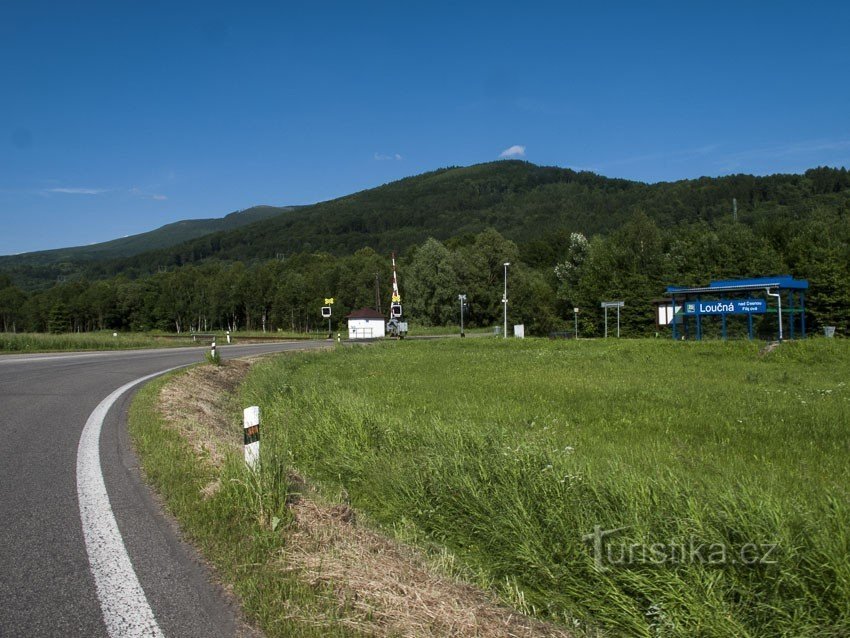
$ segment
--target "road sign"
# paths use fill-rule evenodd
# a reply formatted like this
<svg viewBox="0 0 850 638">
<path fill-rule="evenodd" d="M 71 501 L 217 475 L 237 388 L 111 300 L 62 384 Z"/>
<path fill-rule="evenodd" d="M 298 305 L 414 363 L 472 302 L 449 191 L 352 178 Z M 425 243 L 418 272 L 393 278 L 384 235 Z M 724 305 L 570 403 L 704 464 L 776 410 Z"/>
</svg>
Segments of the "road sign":
<svg viewBox="0 0 850 638">
<path fill-rule="evenodd" d="M 327 318 L 331 317 L 332 311 L 331 307 L 329 306 L 323 306 L 321 310 L 322 314 L 323 317 Z"/>
<path fill-rule="evenodd" d="M 600 306 L 604 309 L 604 322 L 605 326 L 604 335 L 606 339 L 608 335 L 608 314 L 607 312 L 609 308 L 615 308 L 617 312 L 617 337 L 620 338 L 620 310 L 624 305 L 624 301 L 608 301 L 606 302 L 601 302 Z"/>
<path fill-rule="evenodd" d="M 334 298 L 325 298 L 323 302 L 327 305 L 332 305 L 334 302 Z"/>
</svg>

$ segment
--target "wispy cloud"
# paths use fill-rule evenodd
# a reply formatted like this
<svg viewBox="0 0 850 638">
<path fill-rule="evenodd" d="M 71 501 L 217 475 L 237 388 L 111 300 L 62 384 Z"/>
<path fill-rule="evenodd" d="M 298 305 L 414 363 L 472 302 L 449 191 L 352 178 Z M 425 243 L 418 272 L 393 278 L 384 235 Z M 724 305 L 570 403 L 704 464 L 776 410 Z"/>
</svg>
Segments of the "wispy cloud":
<svg viewBox="0 0 850 638">
<path fill-rule="evenodd" d="M 384 154 L 376 152 L 374 154 L 374 160 L 379 161 L 399 161 L 404 158 L 398 153 L 390 154 Z"/>
<path fill-rule="evenodd" d="M 670 151 L 662 151 L 612 160 L 600 164 L 601 167 L 607 167 L 637 163 L 654 162 L 666 160 L 679 161 L 683 161 L 694 158 L 706 156 L 718 150 L 719 146 L 717 143 L 694 148 L 674 150 Z"/>
<path fill-rule="evenodd" d="M 850 149 L 850 140 L 827 140 L 821 139 L 803 141 L 745 150 L 727 155 L 725 159 L 733 161 L 756 159 L 777 159 L 800 156 L 829 151 L 840 151 Z"/>
<path fill-rule="evenodd" d="M 164 201 L 168 199 L 166 195 L 154 193 L 141 189 L 137 187 L 134 187 L 128 190 L 131 195 L 145 199 L 150 199 L 158 201 Z"/>
<path fill-rule="evenodd" d="M 108 192 L 104 189 L 83 188 L 77 187 L 71 188 L 54 188 L 46 189 L 46 192 L 50 193 L 69 194 L 96 195 Z"/>
<path fill-rule="evenodd" d="M 522 145 L 513 145 L 506 149 L 501 152 L 499 156 L 500 158 L 521 157 L 525 157 L 526 153 L 526 147 Z"/>
</svg>

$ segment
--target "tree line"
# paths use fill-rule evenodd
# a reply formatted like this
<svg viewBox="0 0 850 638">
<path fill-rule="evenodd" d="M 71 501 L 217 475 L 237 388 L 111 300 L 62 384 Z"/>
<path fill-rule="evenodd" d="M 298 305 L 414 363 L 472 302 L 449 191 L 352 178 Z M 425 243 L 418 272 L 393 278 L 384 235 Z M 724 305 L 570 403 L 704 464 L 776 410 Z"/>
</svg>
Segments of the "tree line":
<svg viewBox="0 0 850 638">
<path fill-rule="evenodd" d="M 501 325 L 504 263 L 508 262 L 509 323 L 524 323 L 528 332 L 537 335 L 573 330 L 573 307 L 580 307 L 579 328 L 583 336 L 598 336 L 603 330 L 600 300 L 625 300 L 621 329 L 625 336 L 651 335 L 656 331 L 654 305 L 669 285 L 701 285 L 715 279 L 789 274 L 810 280 L 807 309 L 810 330 L 833 324 L 841 335 L 850 331 L 850 211 L 839 206 L 816 206 L 802 216 L 776 215 L 751 224 L 730 218 L 664 225 L 642 210 L 635 211 L 611 233 L 590 235 L 565 227 L 551 229 L 544 238 L 518 244 L 492 228 L 440 240 L 430 237 L 405 249 L 397 260 L 405 318 L 418 325 L 445 325 L 459 323 L 459 293 L 468 297 L 465 319 L 469 327 Z M 80 278 L 37 291 L 21 291 L 8 276 L 0 274 L 0 326 L 5 331 L 53 332 L 106 330 L 183 332 L 217 330 L 309 331 L 324 325 L 319 312 L 325 297 L 335 297 L 335 320 L 360 307 L 377 307 L 388 314 L 391 279 L 390 254 L 365 247 L 347 255 L 308 251 L 254 262 L 212 260 L 162 268 L 151 275 L 132 277 L 124 274 L 97 280 Z"/>
</svg>

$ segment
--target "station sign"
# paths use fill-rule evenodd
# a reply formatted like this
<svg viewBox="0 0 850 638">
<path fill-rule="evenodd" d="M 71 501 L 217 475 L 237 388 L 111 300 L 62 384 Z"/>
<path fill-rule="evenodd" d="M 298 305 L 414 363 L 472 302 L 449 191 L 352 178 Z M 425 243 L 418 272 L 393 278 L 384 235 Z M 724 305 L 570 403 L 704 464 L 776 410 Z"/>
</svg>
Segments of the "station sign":
<svg viewBox="0 0 850 638">
<path fill-rule="evenodd" d="M 738 300 L 719 300 L 688 302 L 683 303 L 683 314 L 688 315 L 712 315 L 735 314 L 763 314 L 767 312 L 767 304 L 765 299 L 740 299 Z"/>
</svg>

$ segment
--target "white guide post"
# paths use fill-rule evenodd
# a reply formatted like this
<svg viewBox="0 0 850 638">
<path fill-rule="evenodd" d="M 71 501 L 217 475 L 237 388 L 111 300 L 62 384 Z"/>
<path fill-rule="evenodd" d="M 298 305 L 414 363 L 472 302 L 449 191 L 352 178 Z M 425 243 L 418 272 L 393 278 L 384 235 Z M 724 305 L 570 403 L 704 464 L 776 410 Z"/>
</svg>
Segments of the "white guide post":
<svg viewBox="0 0 850 638">
<path fill-rule="evenodd" d="M 260 419 L 258 406 L 251 406 L 243 410 L 244 456 L 245 462 L 251 469 L 255 469 L 259 463 L 260 455 Z"/>
</svg>

